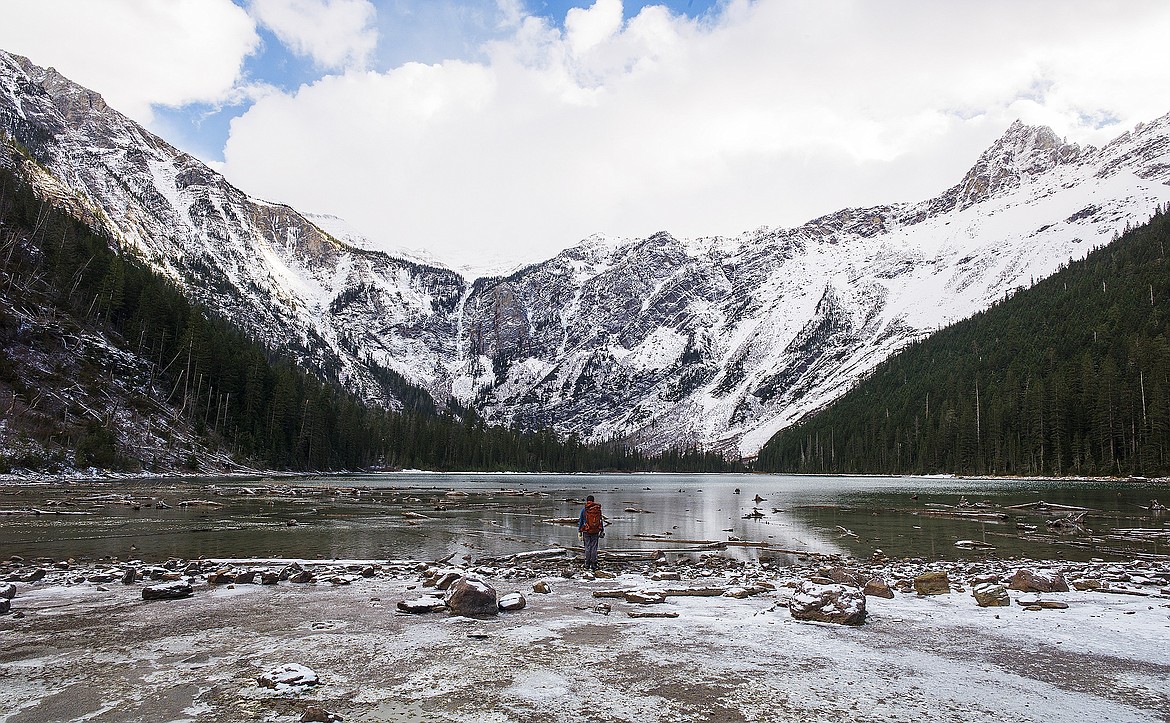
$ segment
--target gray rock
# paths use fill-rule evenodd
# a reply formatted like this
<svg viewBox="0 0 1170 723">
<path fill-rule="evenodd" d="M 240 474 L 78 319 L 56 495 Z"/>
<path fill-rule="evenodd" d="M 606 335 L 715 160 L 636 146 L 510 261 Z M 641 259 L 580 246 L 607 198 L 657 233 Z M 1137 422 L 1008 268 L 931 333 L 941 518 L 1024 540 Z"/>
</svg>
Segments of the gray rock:
<svg viewBox="0 0 1170 723">
<path fill-rule="evenodd" d="M 836 583 L 823 585 L 804 580 L 795 589 L 789 604 L 790 613 L 793 619 L 851 625 L 863 625 L 866 614 L 866 601 L 864 593 L 854 586 Z"/>
<path fill-rule="evenodd" d="M 122 583 L 126 585 L 131 585 L 136 581 L 137 575 L 137 570 L 134 568 L 127 568 L 123 574 L 122 579 Z"/>
<path fill-rule="evenodd" d="M 4 598 L 0 598 L 0 614 L 5 614 L 10 611 L 11 603 L 9 599 Z"/>
<path fill-rule="evenodd" d="M 0 586 L 0 599 L 5 599 L 10 600 L 14 598 L 16 593 L 16 586 L 13 584 L 4 584 Z"/>
<path fill-rule="evenodd" d="M 475 616 L 489 616 L 498 614 L 498 599 L 496 590 L 490 585 L 483 581 L 472 577 L 461 577 L 448 587 L 444 600 L 450 613 L 454 615 Z"/>
</svg>

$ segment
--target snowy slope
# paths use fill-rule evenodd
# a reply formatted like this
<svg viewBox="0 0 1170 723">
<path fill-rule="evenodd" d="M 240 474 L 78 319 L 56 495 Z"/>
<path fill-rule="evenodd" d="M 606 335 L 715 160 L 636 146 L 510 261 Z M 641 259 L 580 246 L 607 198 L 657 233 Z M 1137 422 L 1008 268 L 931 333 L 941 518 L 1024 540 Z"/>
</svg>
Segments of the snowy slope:
<svg viewBox="0 0 1170 723">
<path fill-rule="evenodd" d="M 770 229 L 736 237 L 678 240 L 665 233 L 617 247 L 589 243 L 501 281 L 477 282 L 463 312 L 475 353 L 505 372 L 481 402 L 489 417 L 574 430 L 594 438 L 632 435 L 646 450 L 691 443 L 752 455 L 774 432 L 837 397 L 886 357 L 923 335 L 984 308 L 1012 289 L 1029 284 L 1108 240 L 1128 223 L 1139 223 L 1170 196 L 1170 115 L 1097 149 L 1062 144 L 1049 129 L 1013 125 L 958 184 L 938 197 L 920 203 L 841 211 L 793 229 Z"/>
<path fill-rule="evenodd" d="M 233 318 L 254 336 L 381 404 L 396 405 L 386 369 L 428 390 L 440 403 L 452 396 L 500 422 L 555 429 L 594 440 L 626 436 L 648 451 L 695 444 L 750 456 L 777 430 L 835 398 L 890 354 L 943 325 L 969 315 L 1107 241 L 1127 224 L 1139 223 L 1170 196 L 1170 116 L 1162 117 L 1098 149 L 1064 144 L 1049 129 L 1013 124 L 956 185 L 931 200 L 836 212 L 794 228 L 764 229 L 734 237 L 678 239 L 665 232 L 643 239 L 590 238 L 550 259 L 501 275 L 470 280 L 419 252 L 379 253 L 336 217 L 302 215 L 293 209 L 249 197 L 203 165 L 107 107 L 99 96 L 21 58 L 0 53 L 0 130 L 30 157 L 22 169 L 45 193 L 113 234 L 119 244 L 179 281 L 201 302 Z"/>
</svg>

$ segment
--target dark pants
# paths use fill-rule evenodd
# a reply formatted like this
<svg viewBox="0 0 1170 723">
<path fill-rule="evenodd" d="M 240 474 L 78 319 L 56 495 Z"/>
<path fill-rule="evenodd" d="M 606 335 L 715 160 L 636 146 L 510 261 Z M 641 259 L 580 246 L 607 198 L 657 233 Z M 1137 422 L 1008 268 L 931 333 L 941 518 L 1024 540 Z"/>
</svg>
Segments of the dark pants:
<svg viewBox="0 0 1170 723">
<path fill-rule="evenodd" d="M 583 542 L 585 554 L 585 567 L 588 569 L 597 569 L 598 563 L 598 551 L 600 534 L 582 533 Z"/>
</svg>

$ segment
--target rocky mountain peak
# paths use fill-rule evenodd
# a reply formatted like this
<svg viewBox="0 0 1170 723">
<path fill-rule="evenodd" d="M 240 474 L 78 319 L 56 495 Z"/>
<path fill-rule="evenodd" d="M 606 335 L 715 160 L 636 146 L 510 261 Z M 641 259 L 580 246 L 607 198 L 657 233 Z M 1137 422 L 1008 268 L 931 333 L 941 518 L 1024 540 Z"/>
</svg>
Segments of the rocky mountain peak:
<svg viewBox="0 0 1170 723">
<path fill-rule="evenodd" d="M 1170 199 L 1170 116 L 1149 123 L 1099 150 L 1066 144 L 1050 129 L 1014 123 L 953 188 L 926 202 L 841 210 L 794 228 L 767 228 L 736 238 L 679 239 L 665 232 L 638 239 L 591 237 L 549 259 L 472 281 L 451 270 L 374 251 L 334 217 L 306 218 L 290 207 L 251 198 L 197 160 L 174 149 L 57 73 L 0 52 L 0 135 L 37 179 L 122 246 L 176 280 L 199 302 L 233 321 L 252 337 L 380 404 L 404 406 L 424 388 L 440 404 L 453 397 L 491 422 L 572 433 L 593 441 L 625 438 L 648 452 L 692 444 L 753 455 L 772 433 L 833 399 L 892 353 L 946 323 L 966 317 L 1108 240 L 1124 223 L 1140 221 Z"/>
<path fill-rule="evenodd" d="M 10 63 L 15 66 L 33 83 L 41 88 L 52 100 L 63 116 L 71 122 L 76 122 L 92 113 L 105 113 L 111 110 L 100 94 L 77 84 L 67 78 L 52 67 L 41 68 L 25 57 L 13 54 L 0 53 L 0 56 L 5 56 Z"/>
<path fill-rule="evenodd" d="M 1029 126 L 1016 119 L 997 141 L 984 151 L 961 181 L 944 195 L 946 210 L 964 210 L 1001 192 L 1018 187 L 1023 180 L 1045 173 L 1057 166 L 1074 163 L 1083 158 L 1090 149 L 1066 143 L 1048 126 Z"/>
</svg>

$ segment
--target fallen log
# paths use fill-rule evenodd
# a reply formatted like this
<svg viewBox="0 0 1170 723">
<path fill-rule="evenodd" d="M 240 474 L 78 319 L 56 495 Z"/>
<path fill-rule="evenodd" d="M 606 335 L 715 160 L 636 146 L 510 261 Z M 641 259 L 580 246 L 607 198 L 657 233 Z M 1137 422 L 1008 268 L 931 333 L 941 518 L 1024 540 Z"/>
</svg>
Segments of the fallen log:
<svg viewBox="0 0 1170 723">
<path fill-rule="evenodd" d="M 1095 511 L 1091 508 L 1053 503 L 1049 503 L 1043 500 L 1040 500 L 1035 502 L 1005 506 L 1005 509 L 1034 510 L 1042 511 L 1049 510 L 1091 511 Z"/>
</svg>

